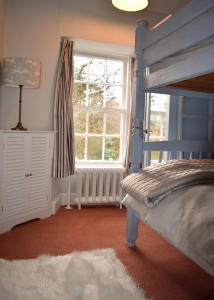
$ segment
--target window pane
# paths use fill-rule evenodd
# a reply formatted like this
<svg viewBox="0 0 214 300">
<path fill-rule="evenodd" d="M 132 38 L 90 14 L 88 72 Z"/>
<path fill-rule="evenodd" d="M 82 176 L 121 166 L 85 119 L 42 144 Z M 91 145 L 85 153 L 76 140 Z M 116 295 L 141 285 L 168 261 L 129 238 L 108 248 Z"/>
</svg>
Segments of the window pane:
<svg viewBox="0 0 214 300">
<path fill-rule="evenodd" d="M 121 105 L 122 101 L 122 87 L 118 86 L 107 86 L 106 89 L 105 95 L 106 107 L 111 108 L 119 108 L 123 105 Z"/>
<path fill-rule="evenodd" d="M 113 113 L 107 113 L 106 120 L 106 134 L 120 134 L 120 125 L 121 117 L 120 113 L 116 113 L 112 112 Z"/>
<path fill-rule="evenodd" d="M 89 59 L 88 57 L 74 56 L 74 80 L 81 80 L 79 81 L 87 80 L 88 78 L 88 71 Z"/>
<path fill-rule="evenodd" d="M 74 70 L 73 99 L 75 140 L 76 152 L 76 160 L 97 160 L 99 161 L 104 159 L 110 162 L 114 160 L 119 160 L 121 139 L 120 135 L 124 120 L 123 113 L 117 109 L 126 109 L 126 96 L 123 89 L 124 83 L 124 71 L 126 71 L 124 62 L 118 58 L 115 60 L 110 57 L 102 58 L 98 56 L 81 55 L 74 55 Z"/>
<path fill-rule="evenodd" d="M 169 96 L 164 94 L 159 94 L 151 93 L 151 111 L 156 111 L 167 112 L 168 108 Z"/>
<path fill-rule="evenodd" d="M 150 115 L 150 124 L 151 136 L 160 136 L 160 124 L 161 120 L 160 115 L 156 115 L 152 113 Z"/>
<path fill-rule="evenodd" d="M 94 85 L 89 85 L 89 105 L 94 106 L 103 106 L 104 91 L 104 87 L 102 85 L 92 84 Z"/>
<path fill-rule="evenodd" d="M 158 151 L 151 151 L 151 161 L 152 163 L 156 163 L 160 161 L 159 160 L 160 152 Z"/>
<path fill-rule="evenodd" d="M 94 133 L 99 134 L 103 133 L 103 113 L 97 112 L 93 112 L 95 113 L 91 113 L 90 112 L 89 117 L 88 132 L 90 133 Z"/>
<path fill-rule="evenodd" d="M 123 63 L 122 61 L 108 60 L 107 59 L 106 78 L 106 82 L 116 84 L 121 84 L 123 79 Z"/>
<path fill-rule="evenodd" d="M 150 124 L 150 128 L 151 132 L 149 137 L 149 141 L 153 141 L 154 140 L 159 141 L 166 140 L 168 136 L 168 124 L 169 104 L 169 97 L 168 95 L 160 94 L 156 94 L 152 93 L 151 95 L 150 110 L 150 121 L 149 119 Z"/>
<path fill-rule="evenodd" d="M 120 146 L 120 139 L 118 138 L 106 138 L 105 141 L 105 150 L 104 159 L 107 160 L 119 160 Z"/>
<path fill-rule="evenodd" d="M 85 133 L 86 129 L 86 112 L 82 111 L 74 111 L 74 132 L 77 133 Z"/>
<path fill-rule="evenodd" d="M 85 145 L 85 138 L 80 136 L 75 136 L 75 155 L 76 159 L 80 160 L 84 159 Z"/>
<path fill-rule="evenodd" d="M 90 58 L 89 71 L 89 81 L 96 82 L 104 82 L 105 68 L 105 60 L 103 59 L 92 58 L 91 60 Z"/>
<path fill-rule="evenodd" d="M 84 84 L 74 83 L 73 86 L 73 91 L 72 100 L 74 104 L 78 104 L 85 105 L 86 101 L 86 92 L 87 88 L 86 84 Z"/>
<path fill-rule="evenodd" d="M 90 160 L 101 160 L 102 158 L 102 138 L 100 137 L 88 137 L 88 155 L 87 159 Z"/>
<path fill-rule="evenodd" d="M 157 113 L 151 112 L 150 117 L 150 131 L 151 129 L 150 141 L 155 138 L 157 141 L 157 138 L 158 136 L 159 140 L 166 140 L 167 136 L 167 123 L 166 114 L 164 113 L 159 112 Z"/>
</svg>

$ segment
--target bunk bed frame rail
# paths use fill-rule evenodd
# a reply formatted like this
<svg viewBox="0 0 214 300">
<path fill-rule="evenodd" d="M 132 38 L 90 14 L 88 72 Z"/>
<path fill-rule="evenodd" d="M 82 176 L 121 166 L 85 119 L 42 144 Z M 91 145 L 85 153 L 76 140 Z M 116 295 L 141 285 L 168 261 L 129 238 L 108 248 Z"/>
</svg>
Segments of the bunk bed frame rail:
<svg viewBox="0 0 214 300">
<path fill-rule="evenodd" d="M 162 162 L 163 160 L 178 159 L 201 159 L 205 158 L 209 159 L 213 158 L 214 152 L 214 142 L 192 141 L 182 140 L 184 141 L 170 141 L 152 142 L 148 142 L 144 143 L 144 151 L 147 156 L 151 157 L 151 152 L 153 151 L 157 151 L 159 152 L 158 157 L 158 162 Z M 149 165 L 150 161 L 145 158 L 145 161 L 144 166 L 145 166 Z"/>
<path fill-rule="evenodd" d="M 158 28 L 152 31 L 148 30 L 144 21 L 140 21 L 136 30 L 135 52 L 136 58 L 136 72 L 134 96 L 134 117 L 131 156 L 131 165 L 130 172 L 138 172 L 141 168 L 143 153 L 149 147 L 156 147 L 156 144 L 151 145 L 144 142 L 144 134 L 145 132 L 143 127 L 145 111 L 146 93 L 154 91 L 157 92 L 159 88 L 163 88 L 165 86 L 194 77 L 209 73 L 214 71 L 214 65 L 213 61 L 214 53 L 214 0 L 193 0 Z M 186 144 L 186 151 L 193 152 L 197 151 L 191 146 L 196 146 L 192 141 Z M 161 145 L 160 143 L 155 151 L 165 151 L 165 149 L 160 149 Z M 174 142 L 170 141 L 173 148 L 179 146 Z M 154 67 L 158 65 L 162 68 Z M 171 92 L 173 96 L 173 88 Z M 211 148 L 208 152 L 212 152 Z M 204 152 L 203 150 L 198 152 Z"/>
<path fill-rule="evenodd" d="M 176 82 L 186 80 L 193 77 L 197 77 L 214 71 L 214 66 L 211 62 L 214 55 L 214 4 L 213 0 L 206 0 L 202 1 L 198 0 L 193 0 L 165 23 L 154 31 L 150 31 L 148 30 L 144 21 L 139 22 L 136 34 L 136 50 L 139 54 L 138 57 L 141 61 L 141 68 L 149 68 L 149 73 L 147 72 L 145 80 L 145 88 L 146 90 L 172 84 Z M 161 69 L 157 71 L 151 72 L 153 66 L 159 62 Z M 197 50 L 198 44 L 201 48 L 199 52 Z M 203 51 L 201 45 L 204 44 Z"/>
</svg>

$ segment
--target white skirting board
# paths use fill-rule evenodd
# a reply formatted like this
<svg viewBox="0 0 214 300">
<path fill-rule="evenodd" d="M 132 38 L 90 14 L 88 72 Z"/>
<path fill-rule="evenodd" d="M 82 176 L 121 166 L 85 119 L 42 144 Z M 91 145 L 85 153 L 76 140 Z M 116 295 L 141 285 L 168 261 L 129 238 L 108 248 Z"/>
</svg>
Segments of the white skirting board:
<svg viewBox="0 0 214 300">
<path fill-rule="evenodd" d="M 52 215 L 55 215 L 61 206 L 61 196 L 60 194 L 52 201 L 52 205 L 51 209 Z"/>
<path fill-rule="evenodd" d="M 63 206 L 67 205 L 68 199 L 68 193 L 61 193 L 60 198 L 61 196 L 61 206 Z M 77 205 L 76 196 L 76 194 L 74 193 L 70 193 L 70 202 L 71 206 L 76 205 Z"/>
<path fill-rule="evenodd" d="M 68 193 L 62 193 L 58 195 L 52 202 L 52 215 L 55 215 L 61 206 L 65 206 L 67 205 Z M 74 205 L 73 199 L 74 199 L 75 194 L 71 194 L 71 198 L 70 196 L 71 202 L 70 200 L 71 205 Z"/>
</svg>

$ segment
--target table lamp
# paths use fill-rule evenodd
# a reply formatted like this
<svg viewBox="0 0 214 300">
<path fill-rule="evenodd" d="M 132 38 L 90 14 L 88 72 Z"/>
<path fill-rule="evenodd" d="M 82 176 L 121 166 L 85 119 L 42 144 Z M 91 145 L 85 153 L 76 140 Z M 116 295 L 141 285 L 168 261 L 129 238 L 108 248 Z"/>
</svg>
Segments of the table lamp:
<svg viewBox="0 0 214 300">
<path fill-rule="evenodd" d="M 23 88 L 40 88 L 40 81 L 41 65 L 39 61 L 33 59 L 16 57 L 8 57 L 3 59 L 2 69 L 1 74 L 1 84 L 7 86 L 15 87 L 19 87 L 19 119 L 17 125 L 11 130 L 28 130 L 23 127 L 21 120 L 22 102 L 22 92 Z"/>
</svg>

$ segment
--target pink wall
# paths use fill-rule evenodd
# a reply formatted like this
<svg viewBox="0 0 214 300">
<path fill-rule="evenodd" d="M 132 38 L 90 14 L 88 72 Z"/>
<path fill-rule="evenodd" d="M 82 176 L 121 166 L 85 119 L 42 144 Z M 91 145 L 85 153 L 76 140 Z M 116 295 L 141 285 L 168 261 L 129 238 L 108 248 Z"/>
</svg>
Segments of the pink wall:
<svg viewBox="0 0 214 300">
<path fill-rule="evenodd" d="M 59 32 L 61 35 L 65 34 L 65 35 L 77 37 L 85 39 L 107 42 L 126 45 L 134 45 L 134 34 L 136 23 L 136 15 L 134 16 L 129 13 L 123 12 L 118 10 L 112 6 L 111 1 L 105 0 L 107 1 L 94 0 L 86 1 L 82 0 L 78 1 L 74 1 L 62 0 L 60 7 Z"/>
<path fill-rule="evenodd" d="M 4 20 L 4 0 L 0 0 L 0 62 L 3 55 L 3 36 Z"/>
<path fill-rule="evenodd" d="M 60 41 L 60 36 L 68 36 L 85 39 L 125 45 L 133 45 L 134 41 L 135 22 L 132 17 L 128 18 L 126 13 L 124 14 L 112 7 L 111 2 L 107 0 L 101 5 L 101 0 L 38 0 L 34 1 L 24 0 L 6 0 L 5 34 L 4 43 L 4 56 L 16 56 L 40 59 L 42 65 L 41 88 L 37 90 L 24 90 L 23 97 L 23 124 L 28 128 L 32 130 L 51 130 L 53 123 L 53 101 L 55 78 L 55 72 L 58 56 Z M 18 89 L 14 88 L 2 87 L 2 93 L 0 125 L 0 129 L 8 129 L 17 122 L 18 102 Z"/>
</svg>

